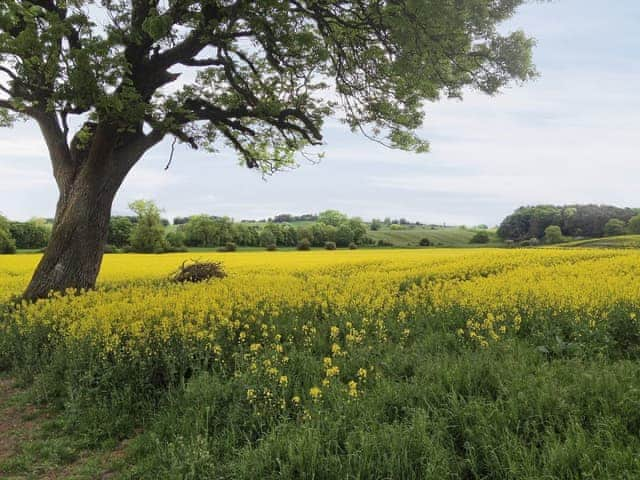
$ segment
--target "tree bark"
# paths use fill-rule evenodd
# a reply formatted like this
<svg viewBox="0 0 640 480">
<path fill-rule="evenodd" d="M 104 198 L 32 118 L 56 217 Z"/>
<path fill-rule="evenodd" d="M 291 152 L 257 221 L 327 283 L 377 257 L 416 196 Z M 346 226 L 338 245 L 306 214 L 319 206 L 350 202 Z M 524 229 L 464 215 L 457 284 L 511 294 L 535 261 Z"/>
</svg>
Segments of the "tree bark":
<svg viewBox="0 0 640 480">
<path fill-rule="evenodd" d="M 94 289 L 101 265 L 107 238 L 113 200 L 128 173 L 146 151 L 161 141 L 164 136 L 164 131 L 156 130 L 146 135 L 141 132 L 125 136 L 119 135 L 115 127 L 108 125 L 99 125 L 94 129 L 89 147 L 81 150 L 75 149 L 72 141 L 71 149 L 66 144 L 65 136 L 54 117 L 43 114 L 37 118 L 47 143 L 57 184 L 60 192 L 50 241 L 38 266 L 23 296 L 27 300 L 46 298 L 52 291 L 63 292 L 69 289 Z"/>
<path fill-rule="evenodd" d="M 113 189 L 109 183 L 95 177 L 89 172 L 82 171 L 70 185 L 67 191 L 61 192 L 57 207 L 51 238 L 43 256 L 24 295 L 25 299 L 32 300 L 47 297 L 51 291 L 64 291 L 68 289 L 89 289 L 94 288 L 101 265 L 107 238 L 112 205 L 117 188 Z"/>
</svg>

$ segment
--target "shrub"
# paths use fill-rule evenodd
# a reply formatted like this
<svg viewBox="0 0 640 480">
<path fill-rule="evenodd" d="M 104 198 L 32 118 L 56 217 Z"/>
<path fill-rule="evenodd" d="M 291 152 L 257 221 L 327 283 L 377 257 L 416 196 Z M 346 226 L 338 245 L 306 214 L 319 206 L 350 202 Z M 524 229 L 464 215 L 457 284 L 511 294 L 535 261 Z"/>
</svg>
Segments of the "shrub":
<svg viewBox="0 0 640 480">
<path fill-rule="evenodd" d="M 351 242 L 348 247 L 351 251 L 352 250 L 358 249 L 358 245 L 356 243 L 352 242 Z"/>
<path fill-rule="evenodd" d="M 103 249 L 103 252 L 106 254 L 116 253 L 118 251 L 116 246 L 110 244 L 106 244 Z"/>
<path fill-rule="evenodd" d="M 375 240 L 370 237 L 365 235 L 366 236 L 363 236 L 359 243 L 360 245 L 365 246 L 370 245 L 368 246 L 373 246 L 376 244 Z"/>
<path fill-rule="evenodd" d="M 540 243 L 539 239 L 535 237 L 531 237 L 533 238 L 529 239 L 529 245 L 533 247 L 538 246 Z"/>
<path fill-rule="evenodd" d="M 173 253 L 188 252 L 187 248 L 183 246 L 182 247 L 178 247 L 166 246 L 162 251 L 157 253 Z"/>
<path fill-rule="evenodd" d="M 550 244 L 560 243 L 564 241 L 564 237 L 560 227 L 555 225 L 551 225 L 546 228 L 544 238 L 545 243 Z"/>
<path fill-rule="evenodd" d="M 485 244 L 489 243 L 489 234 L 485 231 L 479 231 L 474 234 L 470 241 L 471 244 Z"/>
<path fill-rule="evenodd" d="M 0 254 L 12 254 L 16 252 L 16 244 L 13 238 L 9 234 L 6 230 L 0 229 Z"/>
<path fill-rule="evenodd" d="M 335 242 L 330 241 L 326 241 L 324 247 L 326 250 L 336 250 L 337 247 Z"/>
<path fill-rule="evenodd" d="M 222 247 L 218 250 L 220 251 L 225 252 L 234 252 L 237 250 L 237 246 L 236 243 L 232 242 L 226 242 L 226 244 Z"/>
<path fill-rule="evenodd" d="M 629 233 L 636 234 L 640 234 L 640 215 L 636 215 L 629 220 L 627 228 L 628 228 Z"/>
<path fill-rule="evenodd" d="M 297 246 L 297 250 L 302 251 L 309 251 L 311 248 L 311 243 L 309 239 L 305 238 L 304 238 L 299 241 Z"/>
<path fill-rule="evenodd" d="M 379 241 L 378 239 L 377 246 L 380 247 L 390 247 L 395 246 L 391 242 L 381 239 Z"/>
<path fill-rule="evenodd" d="M 269 251 L 275 251 L 277 250 L 277 246 L 274 244 L 270 244 L 266 246 L 266 250 Z"/>
<path fill-rule="evenodd" d="M 623 235 L 625 232 L 625 223 L 621 220 L 613 218 L 608 220 L 604 227 L 604 232 L 605 236 L 614 236 Z"/>
<path fill-rule="evenodd" d="M 185 238 L 184 234 L 180 231 L 175 231 L 171 232 L 168 232 L 165 237 L 168 246 L 173 249 L 182 249 L 185 245 Z"/>
<path fill-rule="evenodd" d="M 429 239 L 427 238 L 422 238 L 419 243 L 420 246 L 425 247 L 431 246 L 431 243 Z"/>
<path fill-rule="evenodd" d="M 175 273 L 170 277 L 171 281 L 178 283 L 183 283 L 188 282 L 195 283 L 200 282 L 214 278 L 223 278 L 227 276 L 222 263 L 218 262 L 204 262 L 194 261 L 191 263 L 184 262 Z"/>
</svg>

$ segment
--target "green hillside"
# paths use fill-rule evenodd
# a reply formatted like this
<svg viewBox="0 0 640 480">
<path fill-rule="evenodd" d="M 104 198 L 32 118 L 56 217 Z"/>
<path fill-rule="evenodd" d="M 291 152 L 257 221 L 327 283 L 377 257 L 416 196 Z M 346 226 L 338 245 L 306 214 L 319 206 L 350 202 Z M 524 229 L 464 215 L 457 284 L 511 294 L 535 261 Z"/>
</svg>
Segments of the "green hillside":
<svg viewBox="0 0 640 480">
<path fill-rule="evenodd" d="M 640 235 L 625 235 L 619 236 L 597 238 L 574 241 L 562 244 L 563 247 L 578 247 L 601 248 L 640 248 Z"/>
<path fill-rule="evenodd" d="M 391 243 L 395 246 L 418 246 L 421 238 L 428 238 L 432 245 L 441 246 L 469 246 L 471 239 L 477 231 L 458 227 L 443 227 L 407 226 L 399 230 L 386 227 L 376 231 L 370 231 L 366 234 L 375 241 L 382 240 Z M 491 241 L 489 245 L 496 245 L 500 242 L 494 230 L 488 230 Z"/>
</svg>

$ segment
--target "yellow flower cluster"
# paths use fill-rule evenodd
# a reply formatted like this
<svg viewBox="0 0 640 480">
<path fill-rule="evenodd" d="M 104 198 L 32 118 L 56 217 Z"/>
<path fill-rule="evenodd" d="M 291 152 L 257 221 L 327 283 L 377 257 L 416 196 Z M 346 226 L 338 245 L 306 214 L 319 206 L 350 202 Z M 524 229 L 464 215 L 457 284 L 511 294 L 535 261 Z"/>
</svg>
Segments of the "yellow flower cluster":
<svg viewBox="0 0 640 480">
<path fill-rule="evenodd" d="M 223 261 L 229 277 L 200 284 L 176 285 L 167 281 L 168 274 L 194 254 L 142 255 L 109 255 L 105 258 L 98 289 L 81 295 L 58 296 L 12 310 L 0 327 L 0 335 L 9 340 L 0 340 L 0 358 L 10 350 L 7 341 L 41 343 L 44 338 L 71 351 L 75 344 L 90 348 L 113 364 L 147 358 L 173 359 L 178 366 L 196 358 L 204 368 L 218 368 L 246 380 L 246 400 L 260 411 L 319 404 L 329 397 L 329 391 L 359 399 L 379 373 L 375 365 L 350 364 L 353 349 L 374 349 L 391 341 L 401 346 L 411 341 L 422 322 L 439 322 L 450 327 L 452 334 L 473 346 L 487 347 L 503 338 L 568 321 L 592 331 L 618 314 L 633 322 L 640 311 L 640 253 L 635 251 L 547 249 L 523 250 L 491 249 L 425 249 L 421 250 L 380 250 L 210 254 L 199 255 L 201 260 Z M 27 283 L 39 257 L 35 255 L 0 256 L 0 304 L 20 292 Z M 317 365 L 302 386 L 289 368 L 291 350 L 305 350 Z"/>
</svg>

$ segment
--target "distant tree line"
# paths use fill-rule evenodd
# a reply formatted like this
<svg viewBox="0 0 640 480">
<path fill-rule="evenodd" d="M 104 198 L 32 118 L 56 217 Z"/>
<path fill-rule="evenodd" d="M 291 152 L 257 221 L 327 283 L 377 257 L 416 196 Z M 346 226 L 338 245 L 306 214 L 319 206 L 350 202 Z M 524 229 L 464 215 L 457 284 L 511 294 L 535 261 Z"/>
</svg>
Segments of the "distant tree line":
<svg viewBox="0 0 640 480">
<path fill-rule="evenodd" d="M 515 212 L 505 218 L 499 226 L 498 234 L 502 239 L 519 242 L 534 239 L 541 240 L 545 239 L 545 233 L 551 234 L 546 237 L 558 240 L 558 235 L 565 237 L 598 237 L 616 235 L 621 235 L 627 233 L 640 233 L 640 209 L 628 208 L 622 208 L 606 205 L 570 205 L 564 206 L 538 205 L 518 208 Z M 559 228 L 547 231 L 550 226 Z"/>
<path fill-rule="evenodd" d="M 151 201 L 139 200 L 128 205 L 134 214 L 112 216 L 109 225 L 106 251 L 128 251 L 146 253 L 156 253 L 182 251 L 189 247 L 218 248 L 229 252 L 239 247 L 254 247 L 272 250 L 279 248 L 355 248 L 359 246 L 394 246 L 383 238 L 376 242 L 367 235 L 369 229 L 373 231 L 383 228 L 401 230 L 423 225 L 419 222 L 410 222 L 404 218 L 394 219 L 388 217 L 383 220 L 375 219 L 368 224 L 358 217 L 351 217 L 337 210 L 327 210 L 317 214 L 280 214 L 266 220 L 237 222 L 229 217 L 204 214 L 173 218 L 173 227 L 168 220 L 162 217 L 162 211 Z M 26 222 L 12 222 L 0 216 L 0 253 L 12 253 L 19 249 L 44 249 L 50 239 L 51 222 L 44 219 L 36 219 Z M 487 232 L 481 231 L 476 233 L 470 242 L 480 244 L 490 242 Z M 430 241 L 426 237 L 420 241 L 420 246 L 430 246 Z"/>
<path fill-rule="evenodd" d="M 347 247 L 352 243 L 363 245 L 370 241 L 366 238 L 367 226 L 360 218 L 350 218 L 339 212 L 330 210 L 315 216 L 315 223 L 296 226 L 286 222 L 272 220 L 258 225 L 254 225 L 243 222 L 235 222 L 228 217 L 214 217 L 207 215 L 198 215 L 190 217 L 185 223 L 180 223 L 176 231 L 183 236 L 185 245 L 191 247 L 221 247 L 233 243 L 239 246 L 252 247 L 295 247 L 304 239 L 308 240 L 312 247 L 324 247 L 327 242 L 334 242 L 337 247 Z M 304 220 L 295 220 L 309 222 L 311 216 L 303 215 Z"/>
<path fill-rule="evenodd" d="M 44 219 L 35 219 L 25 222 L 10 221 L 5 217 L 0 215 L 0 254 L 14 253 L 18 249 L 41 249 L 45 247 L 49 240 L 51 232 L 51 224 Z"/>
<path fill-rule="evenodd" d="M 279 247 L 299 247 L 301 243 L 313 247 L 351 247 L 373 243 L 366 235 L 368 226 L 359 218 L 351 218 L 340 212 L 333 210 L 328 210 L 317 215 L 303 215 L 299 216 L 279 215 L 267 222 L 236 222 L 230 218 L 203 214 L 186 217 L 175 217 L 173 228 L 165 228 L 160 215 L 161 211 L 151 202 L 139 201 L 131 204 L 130 208 L 138 215 L 134 217 L 122 216 L 112 216 L 109 227 L 108 242 L 112 249 L 123 249 L 138 252 L 159 252 L 180 250 L 186 247 L 219 248 L 227 250 L 235 250 L 236 246 L 247 247 L 262 247 L 272 250 Z M 297 222 L 314 222 L 296 226 L 282 220 L 287 218 Z"/>
</svg>

